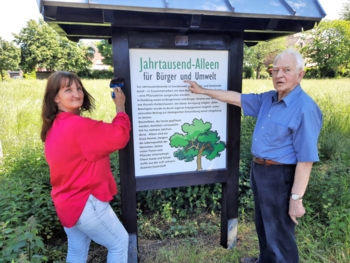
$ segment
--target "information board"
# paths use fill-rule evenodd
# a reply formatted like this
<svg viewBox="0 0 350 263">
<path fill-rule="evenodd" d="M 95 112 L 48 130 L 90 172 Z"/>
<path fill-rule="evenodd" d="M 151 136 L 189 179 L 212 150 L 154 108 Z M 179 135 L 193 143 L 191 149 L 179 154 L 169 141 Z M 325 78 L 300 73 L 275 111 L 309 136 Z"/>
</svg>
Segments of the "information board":
<svg viewBox="0 0 350 263">
<path fill-rule="evenodd" d="M 142 176 L 193 171 L 222 169 L 226 168 L 227 112 L 227 105 L 219 101 L 204 95 L 192 94 L 188 89 L 188 84 L 183 80 L 194 80 L 205 88 L 227 90 L 228 72 L 228 51 L 204 50 L 176 50 L 130 49 L 130 70 L 134 144 L 135 176 Z"/>
</svg>

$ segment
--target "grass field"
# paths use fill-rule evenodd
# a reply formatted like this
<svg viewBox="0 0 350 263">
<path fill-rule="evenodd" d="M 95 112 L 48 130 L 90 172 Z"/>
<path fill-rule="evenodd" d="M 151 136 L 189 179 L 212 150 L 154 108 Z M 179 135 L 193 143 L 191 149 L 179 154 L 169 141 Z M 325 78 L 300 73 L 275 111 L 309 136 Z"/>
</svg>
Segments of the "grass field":
<svg viewBox="0 0 350 263">
<path fill-rule="evenodd" d="M 324 115 L 324 123 L 319 142 L 320 154 L 322 161 L 315 165 L 305 199 L 305 205 L 308 212 L 300 221 L 297 231 L 298 242 L 301 255 L 301 263 L 336 263 L 350 263 L 350 123 L 350 79 L 324 80 L 302 80 L 302 87 L 319 105 Z M 139 232 L 140 254 L 141 262 L 236 262 L 242 256 L 250 255 L 255 257 L 258 252 L 257 238 L 255 233 L 251 215 L 247 214 L 240 214 L 238 232 L 239 240 L 237 249 L 227 250 L 220 247 L 219 227 L 220 221 L 219 214 L 207 214 L 203 213 L 200 218 L 189 218 L 183 221 L 182 225 L 189 225 L 195 221 L 204 223 L 196 235 L 184 235 L 180 238 L 165 237 L 161 239 L 154 238 L 152 230 L 165 228 L 166 222 L 161 222 L 150 215 L 142 218 L 142 224 L 149 227 Z M 45 81 L 37 80 L 11 80 L 0 83 L 0 142 L 2 146 L 3 157 L 0 161 L 0 179 L 13 175 L 13 164 L 19 161 L 23 154 L 31 151 L 35 152 L 36 160 L 44 160 L 41 154 L 43 146 L 39 136 L 41 124 L 41 107 Z M 108 80 L 83 80 L 83 84 L 96 100 L 96 110 L 90 115 L 94 118 L 109 121 L 113 118 L 115 109 L 109 95 Z M 273 89 L 272 80 L 243 80 L 243 92 L 248 93 L 252 92 L 257 93 Z M 106 253 L 103 249 L 96 247 L 89 262 L 104 262 L 99 260 Z M 38 165 L 34 162 L 25 165 Z"/>
</svg>

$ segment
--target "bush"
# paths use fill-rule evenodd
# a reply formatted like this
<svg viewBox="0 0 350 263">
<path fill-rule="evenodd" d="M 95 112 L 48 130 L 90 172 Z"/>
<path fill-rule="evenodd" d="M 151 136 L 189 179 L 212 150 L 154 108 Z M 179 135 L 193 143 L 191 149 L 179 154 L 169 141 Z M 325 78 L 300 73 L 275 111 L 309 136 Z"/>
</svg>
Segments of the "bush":
<svg viewBox="0 0 350 263">
<path fill-rule="evenodd" d="M 34 70 L 33 72 L 25 74 L 24 73 L 24 78 L 27 79 L 36 79 L 36 73 Z"/>
<path fill-rule="evenodd" d="M 182 218 L 186 218 L 190 215 L 197 215 L 207 210 L 210 213 L 215 213 L 221 209 L 221 184 L 212 184 L 210 185 L 204 185 L 184 187 L 169 189 L 156 190 L 139 192 L 137 194 L 137 205 L 140 210 L 146 213 L 157 213 L 160 211 L 161 216 L 165 219 L 170 219 L 173 217 Z"/>
<path fill-rule="evenodd" d="M 245 79 L 249 79 L 254 78 L 254 69 L 252 67 L 248 66 L 244 66 L 243 69 L 243 78 Z"/>
<path fill-rule="evenodd" d="M 2 70 L 2 73 L 1 71 L 3 78 L 3 79 L 0 79 L 0 82 L 5 80 L 9 80 L 10 78 L 7 72 L 8 71 Z M 1 78 L 1 74 L 0 73 L 0 78 Z"/>
<path fill-rule="evenodd" d="M 350 69 L 345 69 L 344 70 L 343 69 L 341 73 L 343 74 L 341 76 L 345 78 L 350 78 Z"/>
<path fill-rule="evenodd" d="M 260 74 L 260 79 L 268 79 L 270 76 L 270 74 L 266 71 L 261 71 Z"/>
<path fill-rule="evenodd" d="M 309 184 L 308 189 L 305 195 L 307 213 L 306 216 L 306 220 L 313 220 L 317 219 L 318 224 L 324 226 L 324 232 L 319 236 L 327 243 L 333 243 L 335 242 L 350 245 L 350 173 L 349 166 L 340 161 L 327 161 L 316 164 L 312 172 L 312 177 Z"/>
<path fill-rule="evenodd" d="M 328 67 L 329 66 L 320 65 L 319 68 L 320 76 L 323 78 L 335 78 L 337 76 L 337 72 L 333 69 Z"/>
<path fill-rule="evenodd" d="M 86 70 L 78 72 L 77 74 L 80 78 L 87 79 L 112 79 L 114 76 L 114 74 L 112 70 L 104 70 L 106 69 L 100 70 L 90 70 L 86 69 Z"/>
<path fill-rule="evenodd" d="M 91 70 L 89 69 L 85 69 L 77 72 L 75 73 L 82 79 L 91 79 L 92 77 Z"/>
<path fill-rule="evenodd" d="M 93 70 L 91 73 L 91 78 L 96 79 L 111 79 L 115 76 L 114 75 L 113 71 L 109 70 Z"/>
<path fill-rule="evenodd" d="M 318 68 L 312 67 L 314 68 L 306 68 L 305 70 L 305 74 L 304 78 L 311 79 L 313 79 L 320 78 L 320 74 Z"/>
<path fill-rule="evenodd" d="M 37 235 L 38 231 L 36 220 L 32 215 L 25 223 L 22 227 L 22 225 L 18 226 L 14 229 L 9 222 L 0 222 L 0 229 L 1 233 L 0 240 L 0 246 L 1 250 L 0 257 L 0 262 L 13 262 L 13 260 L 24 263 L 41 262 L 44 260 L 46 261 L 46 258 L 40 254 L 45 252 L 44 245 L 41 238 Z"/>
<path fill-rule="evenodd" d="M 251 140 L 254 129 L 256 123 L 256 119 L 251 117 L 242 117 L 241 124 L 241 130 L 240 153 L 240 165 L 239 170 L 240 168 L 239 189 L 239 216 L 245 216 L 246 214 L 250 217 L 253 213 L 254 209 L 253 194 L 250 185 L 250 168 L 252 159 L 251 148 Z"/>
<path fill-rule="evenodd" d="M 8 222 L 13 227 L 24 224 L 31 216 L 36 216 L 38 223 L 38 230 L 41 236 L 46 240 L 58 235 L 63 230 L 58 220 L 50 195 L 51 188 L 49 178 L 49 173 L 47 165 L 41 151 L 36 150 L 24 150 L 21 156 L 17 156 L 10 159 L 5 160 L 7 168 L 5 175 L 1 178 L 0 199 L 0 222 Z"/>
</svg>

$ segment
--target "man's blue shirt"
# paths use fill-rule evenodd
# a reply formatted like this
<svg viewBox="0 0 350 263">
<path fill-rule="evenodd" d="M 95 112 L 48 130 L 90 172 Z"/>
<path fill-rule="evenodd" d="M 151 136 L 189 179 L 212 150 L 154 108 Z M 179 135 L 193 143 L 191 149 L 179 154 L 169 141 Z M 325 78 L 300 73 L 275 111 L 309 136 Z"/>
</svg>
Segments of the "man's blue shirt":
<svg viewBox="0 0 350 263">
<path fill-rule="evenodd" d="M 322 125 L 322 114 L 318 106 L 309 95 L 304 92 L 299 85 L 285 97 L 278 102 L 278 95 L 277 91 L 271 91 L 259 94 L 242 94 L 241 101 L 243 112 L 245 116 L 257 117 L 257 120 L 252 139 L 252 154 L 256 157 L 273 160 L 285 164 L 295 164 L 298 162 L 314 162 L 319 160 L 317 144 L 318 138 Z"/>
</svg>

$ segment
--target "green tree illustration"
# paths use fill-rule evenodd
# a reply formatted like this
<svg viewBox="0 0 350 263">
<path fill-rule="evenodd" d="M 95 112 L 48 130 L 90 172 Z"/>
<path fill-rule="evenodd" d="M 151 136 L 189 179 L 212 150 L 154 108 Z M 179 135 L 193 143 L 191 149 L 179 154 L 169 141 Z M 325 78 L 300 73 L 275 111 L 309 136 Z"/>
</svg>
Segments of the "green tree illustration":
<svg viewBox="0 0 350 263">
<path fill-rule="evenodd" d="M 197 170 L 202 170 L 201 159 L 203 156 L 209 160 L 213 160 L 215 158 L 220 156 L 220 152 L 222 152 L 226 147 L 224 142 L 220 141 L 220 137 L 216 131 L 211 131 L 212 125 L 209 121 L 204 123 L 202 119 L 194 119 L 192 124 L 185 123 L 181 126 L 182 130 L 185 134 L 176 133 L 170 137 L 170 147 L 180 148 L 173 155 L 180 160 L 184 160 L 185 162 L 189 162 L 193 161 L 196 156 L 197 158 Z"/>
</svg>

